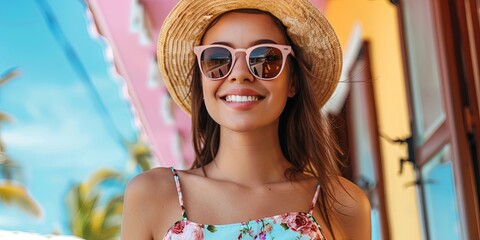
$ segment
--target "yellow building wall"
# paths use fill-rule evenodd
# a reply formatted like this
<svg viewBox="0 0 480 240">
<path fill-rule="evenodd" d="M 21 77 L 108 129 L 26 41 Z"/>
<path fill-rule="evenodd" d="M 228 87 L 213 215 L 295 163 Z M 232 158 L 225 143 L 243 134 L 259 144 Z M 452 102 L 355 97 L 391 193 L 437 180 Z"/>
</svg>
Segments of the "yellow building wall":
<svg viewBox="0 0 480 240">
<path fill-rule="evenodd" d="M 370 44 L 371 67 L 379 128 L 380 132 L 392 138 L 405 137 L 410 135 L 406 94 L 401 54 L 399 27 L 396 7 L 387 0 L 329 0 L 325 11 L 325 15 L 336 31 L 344 51 L 347 52 L 346 45 L 351 35 L 354 25 L 359 24 L 361 28 L 363 39 L 368 40 Z M 413 168 L 409 165 L 404 166 L 403 174 L 399 175 L 399 159 L 407 157 L 407 148 L 398 145 L 394 145 L 382 138 L 380 140 L 387 209 L 391 240 L 412 240 L 421 239 L 421 230 L 415 185 L 411 185 L 415 178 Z"/>
</svg>

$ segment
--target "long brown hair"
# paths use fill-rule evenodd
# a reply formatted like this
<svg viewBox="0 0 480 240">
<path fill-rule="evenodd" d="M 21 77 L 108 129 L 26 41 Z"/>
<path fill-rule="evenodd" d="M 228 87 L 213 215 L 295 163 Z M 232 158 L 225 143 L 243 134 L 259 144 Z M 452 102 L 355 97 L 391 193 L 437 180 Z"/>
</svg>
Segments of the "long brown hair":
<svg viewBox="0 0 480 240">
<path fill-rule="evenodd" d="M 295 86 L 296 94 L 287 100 L 286 106 L 280 116 L 279 127 L 279 138 L 282 151 L 287 160 L 293 165 L 286 171 L 285 176 L 292 181 L 302 174 L 314 176 L 322 186 L 319 200 L 321 204 L 321 212 L 331 229 L 329 213 L 335 200 L 331 183 L 339 181 L 337 177 L 339 173 L 337 165 L 339 161 L 337 155 L 340 149 L 331 133 L 331 126 L 325 115 L 321 113 L 320 108 L 315 100 L 313 89 L 310 82 L 315 78 L 310 72 L 310 67 L 304 61 L 301 48 L 293 44 L 286 33 L 284 25 L 275 17 L 269 13 L 253 9 L 240 9 L 233 12 L 238 12 L 258 14 L 265 14 L 271 16 L 279 28 L 283 32 L 288 45 L 292 46 L 295 57 L 290 56 L 292 84 Z M 220 140 L 220 126 L 210 117 L 204 104 L 200 70 L 196 62 L 191 72 L 192 80 L 190 88 L 192 107 L 192 133 L 195 156 L 192 168 L 202 168 L 207 164 L 213 161 L 218 151 Z M 222 15 L 213 21 L 211 27 Z"/>
</svg>

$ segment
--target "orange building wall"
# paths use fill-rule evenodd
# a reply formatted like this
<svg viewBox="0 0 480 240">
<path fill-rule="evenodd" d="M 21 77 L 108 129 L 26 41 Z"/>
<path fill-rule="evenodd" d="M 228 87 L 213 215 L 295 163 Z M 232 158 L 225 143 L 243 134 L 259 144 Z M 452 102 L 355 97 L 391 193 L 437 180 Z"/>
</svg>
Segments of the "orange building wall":
<svg viewBox="0 0 480 240">
<path fill-rule="evenodd" d="M 346 45 L 349 39 L 354 25 L 359 24 L 361 28 L 363 39 L 370 41 L 373 80 L 379 128 L 380 132 L 392 138 L 409 136 L 408 111 L 402 64 L 399 30 L 396 7 L 387 0 L 329 0 L 324 13 L 336 31 L 345 53 Z M 391 239 L 396 240 L 402 240 L 406 239 L 413 240 L 420 239 L 420 225 L 415 187 L 410 184 L 414 181 L 414 172 L 411 166 L 405 166 L 403 174 L 399 176 L 399 159 L 407 156 L 406 148 L 401 146 L 391 144 L 384 139 L 380 139 L 382 155 L 386 197 Z"/>
</svg>

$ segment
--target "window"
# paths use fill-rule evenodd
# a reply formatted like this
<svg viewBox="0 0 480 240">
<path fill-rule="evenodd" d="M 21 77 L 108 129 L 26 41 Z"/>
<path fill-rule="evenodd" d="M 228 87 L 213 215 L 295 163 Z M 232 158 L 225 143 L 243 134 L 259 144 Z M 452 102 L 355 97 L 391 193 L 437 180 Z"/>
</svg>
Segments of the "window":
<svg viewBox="0 0 480 240">
<path fill-rule="evenodd" d="M 406 81 L 412 125 L 412 135 L 414 142 L 414 159 L 417 169 L 418 196 L 421 204 L 424 239 L 477 239 L 479 235 L 479 176 L 480 172 L 478 155 L 480 130 L 478 101 L 479 63 L 480 50 L 476 43 L 480 42 L 480 34 L 478 16 L 478 0 L 448 0 L 444 1 L 422 0 L 403 0 L 398 7 L 401 29 Z"/>
</svg>

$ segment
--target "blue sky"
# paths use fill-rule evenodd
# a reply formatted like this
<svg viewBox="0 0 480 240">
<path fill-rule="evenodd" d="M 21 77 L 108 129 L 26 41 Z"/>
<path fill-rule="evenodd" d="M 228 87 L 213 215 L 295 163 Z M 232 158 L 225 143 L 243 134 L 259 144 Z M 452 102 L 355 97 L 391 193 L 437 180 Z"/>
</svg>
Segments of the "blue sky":
<svg viewBox="0 0 480 240">
<path fill-rule="evenodd" d="M 91 36 L 88 30 L 90 23 L 86 16 L 86 6 L 82 0 L 17 0 L 0 2 L 0 74 L 4 74 L 8 69 L 17 68 L 22 74 L 0 88 L 0 111 L 8 113 L 15 121 L 1 125 L 0 136 L 5 144 L 8 155 L 20 165 L 21 170 L 17 176 L 43 208 L 43 215 L 42 219 L 36 219 L 21 212 L 14 208 L 0 205 L 0 229 L 28 231 L 47 233 L 58 230 L 64 233 L 69 233 L 66 216 L 65 195 L 71 185 L 88 178 L 95 170 L 105 167 L 125 172 L 129 156 L 123 141 L 134 141 L 139 131 L 134 125 L 134 117 L 131 110 L 131 105 L 122 94 L 123 80 L 111 72 L 112 64 L 105 57 L 106 43 L 102 40 Z"/>
</svg>

